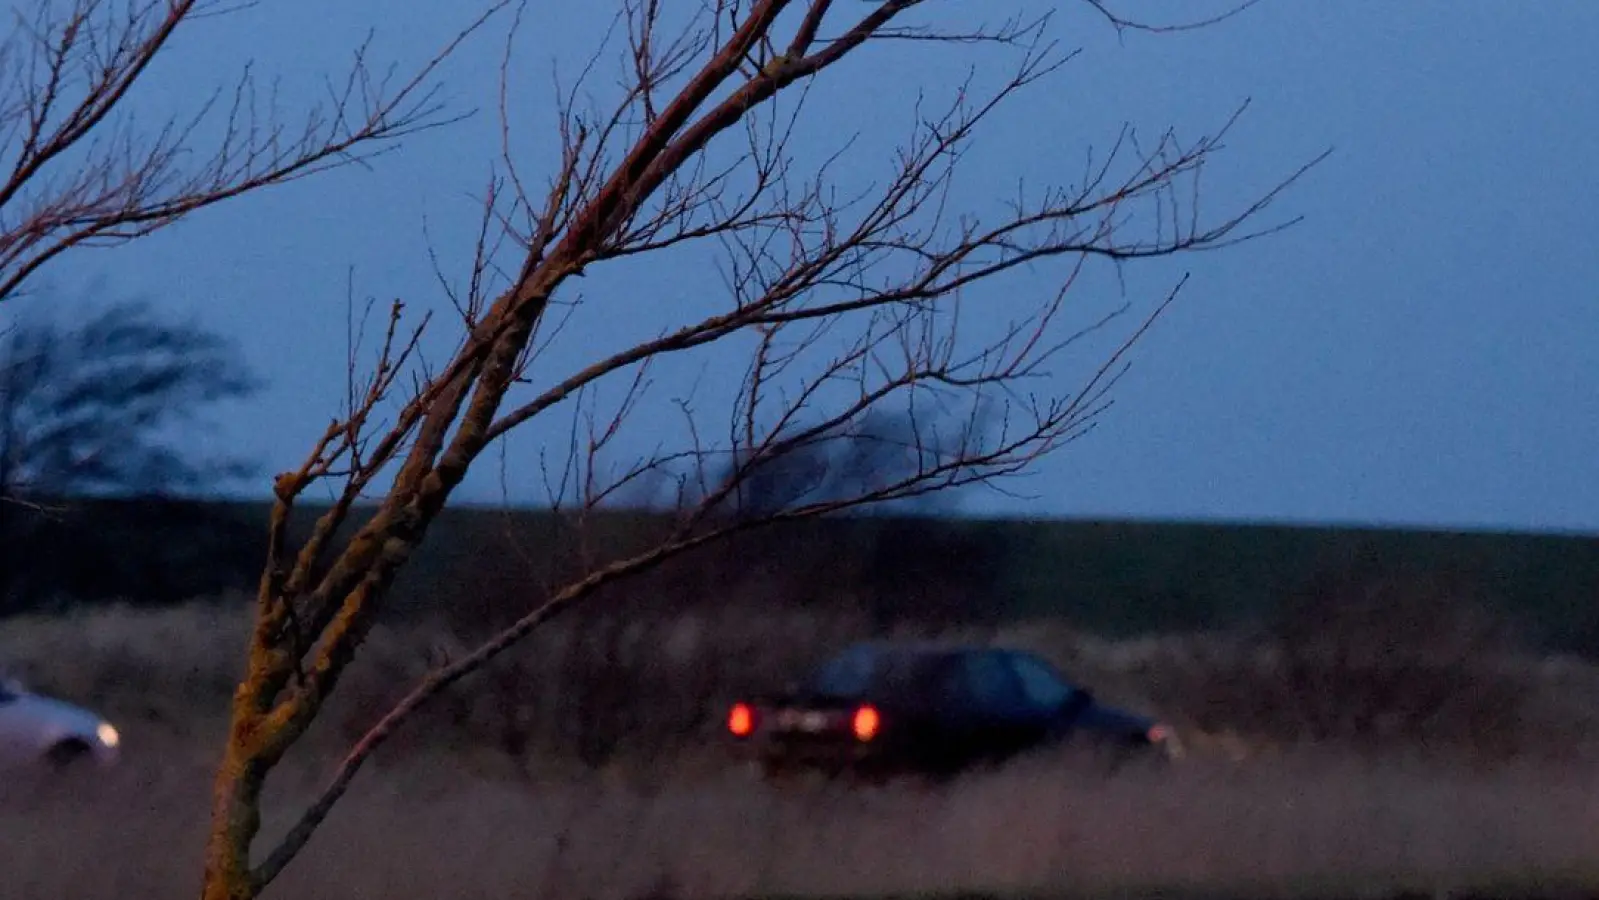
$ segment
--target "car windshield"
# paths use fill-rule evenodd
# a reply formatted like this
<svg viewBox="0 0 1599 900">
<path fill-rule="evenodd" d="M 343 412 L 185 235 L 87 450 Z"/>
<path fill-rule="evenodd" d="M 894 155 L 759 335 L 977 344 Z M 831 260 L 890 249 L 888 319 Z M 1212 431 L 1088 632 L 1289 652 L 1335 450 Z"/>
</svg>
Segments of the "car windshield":
<svg viewBox="0 0 1599 900">
<path fill-rule="evenodd" d="M 1054 669 L 1035 657 L 1022 653 L 1009 654 L 1012 668 L 1020 680 L 1023 690 L 1030 702 L 1042 709 L 1058 709 L 1080 693 L 1080 689 L 1068 683 Z"/>
</svg>

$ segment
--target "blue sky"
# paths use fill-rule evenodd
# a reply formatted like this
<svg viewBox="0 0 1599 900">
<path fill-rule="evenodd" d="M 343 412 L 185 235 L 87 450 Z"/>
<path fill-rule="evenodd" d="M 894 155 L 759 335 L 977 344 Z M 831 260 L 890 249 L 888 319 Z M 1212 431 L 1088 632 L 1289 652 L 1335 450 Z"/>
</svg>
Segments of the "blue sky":
<svg viewBox="0 0 1599 900">
<path fill-rule="evenodd" d="M 1088 144 L 1103 145 L 1125 119 L 1150 134 L 1172 125 L 1189 136 L 1213 128 L 1247 98 L 1251 106 L 1206 181 L 1205 203 L 1231 207 L 1328 147 L 1335 152 L 1270 211 L 1306 221 L 1265 241 L 1134 271 L 1128 298 L 1147 309 L 1183 270 L 1192 273 L 1185 295 L 1144 343 L 1098 431 L 1043 461 L 1029 478 L 1010 486 L 1026 499 L 972 492 L 961 503 L 971 513 L 1347 522 L 1599 532 L 1599 78 L 1599 4 L 1586 0 L 1462 3 L 1445 0 L 1265 0 L 1232 21 L 1196 32 L 1122 38 L 1070 3 L 1062 4 L 1061 39 L 1084 51 L 1055 78 L 1002 115 L 973 149 L 974 192 L 1080 165 Z M 250 197 L 118 250 L 80 253 L 32 286 L 63 302 L 92 283 L 187 313 L 240 340 L 269 387 L 249 406 L 228 411 L 204 439 L 260 460 L 264 475 L 244 491 L 265 494 L 272 472 L 295 465 L 338 407 L 344 368 L 346 279 L 363 295 L 436 304 L 423 224 L 455 260 L 468 250 L 478 192 L 498 151 L 497 123 L 487 113 L 454 128 L 426 133 L 366 170 L 352 168 Z M 336 74 L 369 27 L 380 59 L 418 61 L 466 19 L 465 4 L 346 1 L 283 0 L 197 23 L 151 74 L 140 110 L 184 109 L 246 58 L 281 80 L 284 108 L 312 95 L 322 74 Z M 824 97 L 826 116 L 810 116 L 816 147 L 859 130 L 870 138 L 860 166 L 881 166 L 912 90 L 953 84 L 964 58 L 900 47 L 864 53 Z M 675 259 L 584 280 L 584 303 L 548 365 L 556 369 L 706 302 L 702 263 Z M 607 20 L 609 4 L 532 3 L 514 78 L 519 158 L 531 173 L 549 163 L 550 75 L 557 59 L 576 63 Z M 457 498 L 477 502 L 538 500 L 537 449 L 556 430 L 520 435 L 505 459 L 487 457 Z M 445 68 L 446 99 L 493 110 L 500 31 Z M 664 399 L 641 417 L 631 446 L 642 447 L 672 426 Z M 1084 285 L 1083 316 L 1118 300 L 1107 278 Z M 680 377 L 742 371 L 735 349 Z"/>
</svg>

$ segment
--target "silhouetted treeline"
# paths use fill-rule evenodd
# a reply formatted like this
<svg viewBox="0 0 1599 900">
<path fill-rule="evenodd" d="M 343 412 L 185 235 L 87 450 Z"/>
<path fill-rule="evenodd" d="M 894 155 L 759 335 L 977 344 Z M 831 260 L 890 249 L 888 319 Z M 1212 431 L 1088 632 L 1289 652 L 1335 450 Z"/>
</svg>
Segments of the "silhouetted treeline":
<svg viewBox="0 0 1599 900">
<path fill-rule="evenodd" d="M 7 614 L 61 609 L 80 604 L 124 602 L 136 605 L 163 605 L 248 587 L 259 572 L 261 520 L 252 515 L 259 507 L 162 498 L 72 500 L 44 497 L 29 505 L 0 503 L 0 608 Z"/>
<path fill-rule="evenodd" d="M 1306 589 L 1340 572 L 1427 574 L 1447 580 L 1475 603 L 1508 615 L 1529 639 L 1549 647 L 1599 655 L 1599 538 L 1183 523 L 983 520 L 881 515 L 793 523 L 748 533 L 673 561 L 598 598 L 598 604 L 655 613 L 744 603 L 860 609 L 881 622 L 911 618 L 947 622 L 988 622 L 1043 615 L 1064 617 L 1080 627 L 1111 636 L 1210 629 L 1269 618 Z M 232 591 L 253 592 L 263 555 L 266 504 L 133 501 L 77 501 L 58 514 L 11 509 L 0 516 L 0 563 L 9 613 L 83 603 L 167 604 Z M 509 620 L 583 565 L 585 548 L 591 564 L 649 543 L 670 523 L 661 515 L 631 512 L 590 513 L 583 541 L 574 522 L 543 511 L 461 507 L 445 511 L 392 598 L 390 616 L 445 616 L 458 628 L 475 632 Z M 301 509 L 294 527 L 306 528 L 320 509 Z"/>
</svg>

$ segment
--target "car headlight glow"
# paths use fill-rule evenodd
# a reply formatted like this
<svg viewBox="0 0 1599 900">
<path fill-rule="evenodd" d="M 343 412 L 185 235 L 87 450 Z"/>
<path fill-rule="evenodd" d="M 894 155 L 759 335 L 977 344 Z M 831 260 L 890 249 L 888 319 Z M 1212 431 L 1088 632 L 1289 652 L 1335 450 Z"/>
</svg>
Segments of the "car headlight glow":
<svg viewBox="0 0 1599 900">
<path fill-rule="evenodd" d="M 103 722 L 97 726 L 96 734 L 99 739 L 105 746 L 113 748 L 118 747 L 120 740 L 120 736 L 117 730 L 109 723 Z"/>
</svg>

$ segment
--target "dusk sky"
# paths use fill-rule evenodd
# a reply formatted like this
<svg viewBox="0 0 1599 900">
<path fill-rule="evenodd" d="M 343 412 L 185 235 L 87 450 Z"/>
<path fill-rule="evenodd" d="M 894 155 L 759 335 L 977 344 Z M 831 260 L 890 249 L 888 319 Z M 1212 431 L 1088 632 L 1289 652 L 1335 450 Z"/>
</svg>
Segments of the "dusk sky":
<svg viewBox="0 0 1599 900">
<path fill-rule="evenodd" d="M 1304 215 L 1301 225 L 1256 243 L 1129 269 L 1127 299 L 1144 312 L 1185 272 L 1192 273 L 1182 298 L 1138 349 L 1112 410 L 1088 438 L 1064 447 L 1008 489 L 1020 499 L 974 489 L 959 504 L 974 514 L 1299 521 L 1599 532 L 1599 4 L 1589 0 L 1460 3 L 1455 0 L 1265 0 L 1234 19 L 1196 32 L 1121 37 L 1075 2 L 990 3 L 988 9 L 1061 7 L 1055 34 L 1083 52 L 1053 78 L 1008 106 L 972 146 L 965 195 L 1075 176 L 1090 145 L 1104 147 L 1126 120 L 1151 138 L 1170 125 L 1189 138 L 1218 127 L 1246 98 L 1250 105 L 1203 183 L 1202 207 L 1223 215 L 1327 148 L 1334 152 L 1270 209 L 1262 223 Z M 214 208 L 145 241 L 66 257 L 16 305 L 69 301 L 92 285 L 184 312 L 239 340 L 268 387 L 250 406 L 230 410 L 209 439 L 259 461 L 263 474 L 240 492 L 266 495 L 272 472 L 295 466 L 335 412 L 344 386 L 346 278 L 359 296 L 402 297 L 419 309 L 441 302 L 426 254 L 429 234 L 459 273 L 476 226 L 475 200 L 500 149 L 495 107 L 503 22 L 444 69 L 445 100 L 484 111 L 464 124 L 419 135 L 368 169 L 349 168 Z M 470 17 L 469 3 L 281 0 L 193 24 L 131 102 L 149 119 L 190 106 L 251 57 L 264 75 L 283 77 L 279 104 L 288 112 L 311 101 L 323 74 L 337 77 L 367 28 L 376 28 L 374 55 L 404 65 L 423 59 Z M 832 147 L 857 131 L 867 138 L 848 159 L 876 174 L 910 121 L 905 102 L 919 86 L 937 98 L 973 64 L 997 73 L 1004 57 L 986 50 L 899 45 L 867 49 L 848 67 L 821 79 L 806 122 L 805 147 Z M 548 363 L 553 375 L 624 339 L 716 304 L 703 262 L 673 258 L 583 279 L 581 306 Z M 530 3 L 512 85 L 522 166 L 541 182 L 550 164 L 551 71 L 581 62 L 610 18 L 611 3 Z M 740 346 L 699 358 L 654 388 L 628 439 L 643 452 L 676 426 L 672 378 L 738 379 L 746 359 Z M 521 436 L 507 450 L 505 486 L 513 502 L 539 502 L 538 448 L 563 440 L 565 419 Z M 500 458 L 489 453 L 456 499 L 490 504 L 501 498 Z M 1085 321 L 1119 301 L 1113 277 L 1088 278 L 1074 299 Z M 1006 291 L 1054 290 L 1043 274 L 1034 285 L 1013 279 Z M 969 8 L 930 2 L 925 19 Z M 1145 2 L 1122 8 L 1163 11 L 1190 5 Z M 1082 372 L 1068 366 L 1057 375 L 1064 391 Z"/>
</svg>

